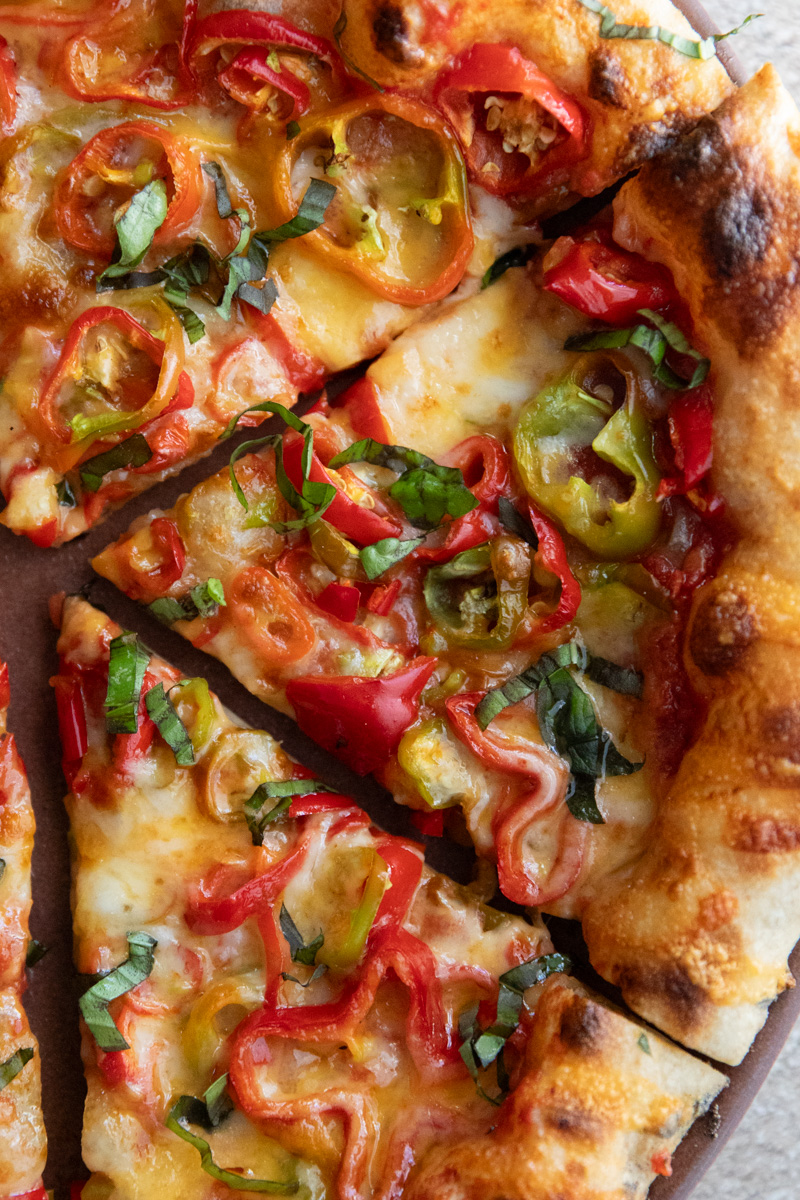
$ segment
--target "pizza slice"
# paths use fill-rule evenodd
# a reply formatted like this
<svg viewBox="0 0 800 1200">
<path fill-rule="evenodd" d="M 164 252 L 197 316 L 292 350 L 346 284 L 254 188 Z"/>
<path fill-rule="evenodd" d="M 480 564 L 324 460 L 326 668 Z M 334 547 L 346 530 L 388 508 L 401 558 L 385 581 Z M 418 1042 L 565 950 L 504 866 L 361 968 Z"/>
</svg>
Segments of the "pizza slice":
<svg viewBox="0 0 800 1200">
<path fill-rule="evenodd" d="M 0 662 L 0 1196 L 28 1196 L 36 1200 L 45 1159 L 46 1139 L 42 1115 L 38 1043 L 31 1031 L 20 999 L 26 987 L 25 966 L 29 941 L 28 920 L 31 904 L 31 858 L 35 825 L 26 775 L 13 735 L 7 729 L 7 711 L 9 703 L 8 665 Z"/>
<path fill-rule="evenodd" d="M 442 1194 L 427 1181 L 440 1176 L 480 1191 L 481 1157 L 452 1170 L 439 1160 L 466 1138 L 477 1150 L 493 1138 L 521 1168 L 516 1195 L 539 1200 L 545 1185 L 599 1198 L 591 1175 L 601 1163 L 603 1193 L 643 1197 L 655 1174 L 668 1174 L 671 1150 L 726 1082 L 722 1075 L 620 1014 L 564 975 L 569 962 L 554 950 L 541 920 L 501 914 L 423 863 L 421 846 L 375 829 L 365 813 L 291 762 L 269 735 L 243 727 L 227 715 L 202 679 L 187 680 L 84 601 L 69 597 L 63 607 L 56 685 L 75 852 L 74 905 L 77 968 L 89 977 L 81 1002 L 88 1093 L 83 1154 L 94 1175 L 84 1194 L 143 1200 L 170 1192 L 182 1200 L 260 1192 L 346 1199 Z M 512 1156 L 506 1128 L 526 1125 Z"/>
</svg>

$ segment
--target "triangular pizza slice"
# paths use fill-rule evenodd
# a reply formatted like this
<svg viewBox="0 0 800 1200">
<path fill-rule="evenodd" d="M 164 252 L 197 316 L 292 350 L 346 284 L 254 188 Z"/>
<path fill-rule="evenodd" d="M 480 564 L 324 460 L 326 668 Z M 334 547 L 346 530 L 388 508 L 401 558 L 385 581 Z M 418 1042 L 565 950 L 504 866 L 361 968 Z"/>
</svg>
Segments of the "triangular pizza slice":
<svg viewBox="0 0 800 1200">
<path fill-rule="evenodd" d="M 348 1200 L 441 1194 L 433 1183 L 445 1172 L 453 1195 L 479 1194 L 482 1145 L 497 1142 L 499 1158 L 519 1167 L 515 1195 L 540 1200 L 579 1179 L 586 1198 L 621 1193 L 643 1198 L 654 1175 L 669 1173 L 671 1151 L 725 1083 L 722 1075 L 620 1014 L 565 976 L 569 961 L 555 951 L 542 922 L 501 913 L 424 864 L 420 845 L 380 831 L 347 797 L 330 792 L 289 759 L 269 735 L 244 727 L 224 711 L 203 679 L 186 679 L 77 596 L 63 604 L 57 689 L 74 852 L 74 911 L 77 965 L 83 976 L 83 1050 L 89 1089 L 84 1126 L 84 1157 L 94 1173 L 83 1194 L 141 1200 L 169 1193 L 182 1200 L 260 1192 Z M 503 1168 L 492 1186 L 507 1196 L 512 1169 Z M 468 1141 L 476 1156 L 472 1165 L 459 1147 Z"/>
<path fill-rule="evenodd" d="M 26 987 L 26 958 L 29 946 L 28 918 L 31 906 L 31 861 L 35 823 L 26 773 L 12 733 L 7 729 L 7 712 L 10 700 L 8 666 L 0 661 L 0 1194 L 7 1196 L 29 1195 L 36 1200 L 45 1160 L 46 1139 L 41 1107 L 40 1065 L 38 1043 L 30 1027 L 20 999 Z"/>
</svg>

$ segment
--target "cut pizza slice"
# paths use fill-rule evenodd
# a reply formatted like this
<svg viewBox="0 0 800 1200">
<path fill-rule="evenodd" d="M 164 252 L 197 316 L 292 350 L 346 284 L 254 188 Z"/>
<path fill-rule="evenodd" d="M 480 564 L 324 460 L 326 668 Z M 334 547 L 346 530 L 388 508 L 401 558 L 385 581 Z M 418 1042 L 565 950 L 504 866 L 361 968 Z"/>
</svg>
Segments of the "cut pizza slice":
<svg viewBox="0 0 800 1200">
<path fill-rule="evenodd" d="M 45 1160 L 46 1140 L 42 1115 L 38 1043 L 31 1031 L 20 999 L 26 987 L 25 966 L 29 942 L 28 919 L 31 906 L 31 859 L 35 824 L 26 774 L 12 733 L 7 730 L 7 712 L 10 696 L 7 664 L 0 662 L 0 1197 L 31 1195 L 40 1184 Z"/>
<path fill-rule="evenodd" d="M 538 1200 L 556 1188 L 589 1198 L 628 1192 L 641 1200 L 655 1175 L 669 1173 L 670 1153 L 725 1083 L 723 1076 L 591 996 L 563 974 L 569 962 L 554 950 L 543 924 L 487 908 L 471 891 L 426 868 L 419 845 L 376 830 L 365 813 L 291 762 L 269 735 L 243 727 L 225 713 L 203 679 L 185 679 L 84 601 L 69 597 L 63 607 L 56 685 L 75 858 L 74 908 L 77 968 L 91 978 L 81 1000 L 88 1091 L 83 1156 L 94 1173 L 82 1196 L 145 1200 L 169 1193 L 182 1200 L 260 1192 L 353 1200 L 446 1194 L 429 1182 L 446 1176 L 455 1195 L 478 1195 L 485 1169 L 480 1150 L 495 1137 L 504 1160 L 517 1159 L 520 1178 L 513 1195 Z M 473 1164 L 457 1148 L 467 1139 L 476 1152 Z M 440 1161 L 443 1154 L 463 1160 L 455 1169 Z"/>
</svg>

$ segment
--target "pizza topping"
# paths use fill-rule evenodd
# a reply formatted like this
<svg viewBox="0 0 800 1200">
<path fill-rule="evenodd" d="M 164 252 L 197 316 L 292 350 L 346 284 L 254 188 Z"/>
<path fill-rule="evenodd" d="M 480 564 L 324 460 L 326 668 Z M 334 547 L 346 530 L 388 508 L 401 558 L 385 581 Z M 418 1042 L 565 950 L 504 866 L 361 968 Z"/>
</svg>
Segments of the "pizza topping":
<svg viewBox="0 0 800 1200">
<path fill-rule="evenodd" d="M 425 602 L 436 626 L 449 643 L 477 650 L 499 650 L 511 647 L 528 608 L 528 595 L 532 566 L 529 548 L 517 538 L 504 534 L 492 541 L 457 555 L 447 563 L 428 569 L 424 585 Z"/>
<path fill-rule="evenodd" d="M 691 346 L 676 324 L 667 321 L 651 309 L 640 309 L 638 315 L 643 316 L 655 326 L 640 324 L 632 328 L 573 335 L 566 341 L 565 350 L 590 351 L 604 349 L 621 348 L 631 345 L 640 349 L 650 358 L 653 365 L 653 376 L 664 386 L 672 390 L 689 391 L 698 387 L 706 380 L 711 362 Z M 697 364 L 690 379 L 682 378 L 664 360 L 669 348 L 682 356 L 694 360 Z"/>
<path fill-rule="evenodd" d="M 129 955 L 127 960 L 94 983 L 80 998 L 79 1004 L 82 1015 L 99 1048 L 105 1051 L 129 1050 L 129 1044 L 120 1032 L 108 1010 L 109 1003 L 135 988 L 149 977 L 153 969 L 156 940 L 144 932 L 132 932 L 127 934 Z"/>
<path fill-rule="evenodd" d="M 201 617 L 205 618 L 216 614 L 221 606 L 227 606 L 222 581 L 213 577 L 192 587 L 188 595 L 177 598 L 167 596 L 158 598 L 147 606 L 149 611 L 159 620 L 168 625 L 180 620 L 189 621 Z"/>
<path fill-rule="evenodd" d="M 34 1056 L 34 1049 L 25 1047 L 17 1050 L 10 1057 L 0 1064 L 0 1092 L 18 1076 L 25 1066 Z"/>
<path fill-rule="evenodd" d="M 653 431 L 644 411 L 644 394 L 639 377 L 627 359 L 613 351 L 582 356 L 568 374 L 551 384 L 523 408 L 514 436 L 514 450 L 517 467 L 531 498 L 593 552 L 602 558 L 625 558 L 645 550 L 654 540 L 661 524 L 661 509 L 656 497 L 660 476 L 653 453 Z"/>
<path fill-rule="evenodd" d="M 106 697 L 103 705 L 106 716 L 106 730 L 113 734 L 129 734 L 137 732 L 139 706 L 144 679 L 150 655 L 135 633 L 126 632 L 111 640 Z"/>
<path fill-rule="evenodd" d="M 334 26 L 333 33 L 336 46 L 344 62 L 350 71 L 366 82 L 379 93 L 383 93 L 384 89 L 378 82 L 364 72 L 346 52 L 342 45 L 342 39 L 347 26 L 347 15 L 343 8 Z"/>
<path fill-rule="evenodd" d="M 270 781 L 261 783 L 244 803 L 243 810 L 254 845 L 262 845 L 265 831 L 268 825 L 288 813 L 295 797 L 313 795 L 334 791 L 318 779 L 298 779 Z M 274 804 L 269 803 L 274 800 L 278 801 Z"/>
<path fill-rule="evenodd" d="M 284 904 L 282 903 L 279 918 L 280 928 L 289 945 L 292 961 L 308 966 L 314 966 L 318 951 L 322 948 L 325 938 L 321 931 L 311 942 L 306 943 Z"/>
<path fill-rule="evenodd" d="M 149 444 L 143 434 L 134 434 L 111 448 L 86 460 L 80 465 L 79 472 L 84 489 L 93 493 L 99 491 L 107 474 L 129 467 L 137 468 L 145 465 L 152 459 L 153 454 Z"/>
<path fill-rule="evenodd" d="M 637 26 L 618 23 L 614 12 L 600 0 L 578 0 L 584 7 L 601 16 L 600 33 L 601 38 L 608 39 L 620 38 L 638 40 L 657 40 L 690 58 L 708 60 L 716 55 L 718 42 L 736 35 L 752 21 L 764 14 L 750 14 L 736 27 L 726 32 L 712 34 L 700 41 L 686 38 L 660 26 Z"/>
<path fill-rule="evenodd" d="M 16 118 L 17 106 L 16 75 L 16 63 L 7 41 L 4 37 L 0 37 L 0 126 L 7 135 L 12 129 Z"/>
<path fill-rule="evenodd" d="M 124 275 L 140 264 L 151 245 L 155 233 L 164 222 L 168 209 L 166 187 L 162 180 L 152 180 L 140 191 L 134 193 L 127 207 L 114 218 L 118 242 L 118 252 L 115 256 L 115 260 L 98 278 L 98 290 L 102 290 L 102 284 L 118 275 Z"/>
<path fill-rule="evenodd" d="M 448 126 L 428 106 L 404 96 L 388 93 L 351 102 L 330 112 L 300 120 L 300 132 L 277 149 L 274 171 L 276 199 L 288 222 L 295 207 L 297 195 L 313 180 L 336 178 L 337 189 L 322 225 L 308 235 L 309 247 L 335 265 L 357 276 L 376 294 L 399 303 L 416 305 L 442 298 L 456 286 L 465 271 L 473 244 L 464 167 L 457 144 Z"/>
<path fill-rule="evenodd" d="M 28 969 L 35 967 L 49 951 L 50 948 L 34 938 L 30 938 L 27 945 L 25 961 Z"/>
<path fill-rule="evenodd" d="M 596 229 L 577 240 L 570 237 L 562 237 L 556 241 L 544 259 L 543 287 L 586 316 L 598 319 L 615 326 L 623 326 L 634 320 L 642 309 L 663 310 L 675 299 L 674 285 L 666 268 L 616 246 L 610 234 L 602 229 Z"/>
<path fill-rule="evenodd" d="M 164 740 L 173 751 L 177 764 L 181 766 L 189 766 L 195 763 L 195 754 L 191 738 L 169 697 L 165 692 L 163 683 L 159 682 L 145 694 L 145 703 L 148 714 L 155 724 Z"/>
<path fill-rule="evenodd" d="M 472 180 L 498 196 L 521 192 L 528 194 L 552 184 L 553 174 L 564 171 L 587 154 L 587 120 L 577 102 L 561 90 L 513 45 L 477 43 L 437 80 L 433 97 L 459 134 Z"/>
<path fill-rule="evenodd" d="M 526 266 L 537 247 L 533 246 L 517 246 L 506 252 L 496 259 L 483 275 L 480 286 L 482 290 L 489 286 L 504 275 L 509 269 Z"/>
</svg>

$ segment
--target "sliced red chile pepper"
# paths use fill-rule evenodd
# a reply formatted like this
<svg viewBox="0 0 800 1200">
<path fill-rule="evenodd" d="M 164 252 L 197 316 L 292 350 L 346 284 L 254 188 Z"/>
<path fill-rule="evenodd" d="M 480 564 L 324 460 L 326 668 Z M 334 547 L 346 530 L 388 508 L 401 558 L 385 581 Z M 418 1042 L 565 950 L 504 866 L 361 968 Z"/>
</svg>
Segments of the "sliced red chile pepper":
<svg viewBox="0 0 800 1200">
<path fill-rule="evenodd" d="M 10 48 L 5 38 L 0 37 L 0 121 L 3 131 L 7 133 L 12 129 L 16 117 L 17 105 L 16 78 L 16 64 Z"/>
<path fill-rule="evenodd" d="M 359 438 L 368 437 L 385 444 L 392 444 L 391 432 L 381 412 L 376 388 L 369 376 L 365 375 L 358 380 L 330 405 L 335 408 L 342 408 L 346 411 L 353 431 Z"/>
<path fill-rule="evenodd" d="M 675 465 L 680 474 L 662 479 L 657 494 L 658 499 L 677 494 L 685 494 L 697 486 L 710 470 L 712 461 L 713 425 L 713 398 L 711 389 L 707 384 L 695 390 L 678 396 L 671 403 L 668 416 L 670 437 L 675 455 Z"/>
<path fill-rule="evenodd" d="M 449 119 L 460 139 L 471 178 L 494 195 L 531 194 L 547 188 L 587 153 L 588 119 L 579 104 L 562 90 L 513 45 L 478 43 L 462 55 L 454 67 L 441 74 L 434 87 L 434 100 Z"/>
<path fill-rule="evenodd" d="M 347 676 L 306 676 L 293 679 L 287 684 L 287 696 L 302 730 L 359 774 L 364 775 L 383 767 L 418 714 L 420 696 L 436 665 L 435 658 L 419 658 L 392 675 L 374 678 Z"/>
<path fill-rule="evenodd" d="M 534 529 L 539 539 L 539 556 L 543 566 L 557 576 L 561 583 L 561 594 L 555 611 L 541 619 L 536 625 L 534 631 L 536 636 L 559 629 L 574 620 L 581 602 L 581 588 L 570 567 L 563 539 L 554 523 L 547 517 L 529 503 L 529 516 Z"/>
<path fill-rule="evenodd" d="M 332 582 L 316 597 L 316 603 L 324 611 L 336 617 L 341 620 L 349 623 L 355 620 L 360 602 L 360 595 L 358 589 L 354 586 Z"/>
<path fill-rule="evenodd" d="M 553 249 L 557 251 L 563 248 L 564 256 L 544 273 L 544 288 L 583 314 L 616 326 L 626 326 L 642 319 L 637 315 L 641 309 L 663 310 L 676 299 L 673 282 L 667 270 L 658 264 L 651 263 L 640 256 L 623 250 L 616 246 L 608 235 L 598 230 L 580 241 L 564 237 Z"/>
</svg>

